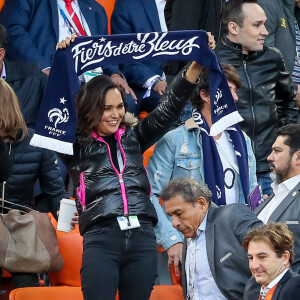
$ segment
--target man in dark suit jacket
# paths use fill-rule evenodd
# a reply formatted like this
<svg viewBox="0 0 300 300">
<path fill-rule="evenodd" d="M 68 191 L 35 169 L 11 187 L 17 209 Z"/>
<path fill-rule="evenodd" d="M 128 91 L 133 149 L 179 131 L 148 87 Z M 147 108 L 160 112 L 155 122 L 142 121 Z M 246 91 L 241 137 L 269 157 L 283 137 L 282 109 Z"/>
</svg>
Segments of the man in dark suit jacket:
<svg viewBox="0 0 300 300">
<path fill-rule="evenodd" d="M 132 103 L 129 103 L 129 109 L 131 112 L 134 108 L 136 116 L 142 110 L 150 112 L 156 107 L 161 96 L 165 91 L 167 84 L 163 77 L 162 62 L 158 61 L 148 61 L 146 62 L 141 62 L 128 64 L 124 64 L 121 68 L 129 84 L 133 89 L 138 99 L 138 103 L 135 108 L 132 107 Z M 112 34 L 146 33 L 153 32 L 161 32 L 162 30 L 157 5 L 155 0 L 117 0 L 111 18 L 111 28 Z M 148 79 L 150 84 L 152 84 L 151 97 L 143 98 L 148 89 L 144 86 Z"/>
<path fill-rule="evenodd" d="M 248 251 L 249 267 L 253 275 L 246 288 L 247 290 L 252 281 L 256 280 L 256 281 L 260 286 L 260 294 L 243 297 L 246 300 L 268 299 L 277 300 L 291 300 L 300 299 L 300 275 L 293 272 L 290 268 L 294 255 L 294 238 L 292 233 L 285 224 L 279 223 L 273 223 L 251 230 L 243 242 L 243 247 Z"/>
<path fill-rule="evenodd" d="M 257 208 L 254 213 L 265 223 L 278 222 L 285 223 L 297 238 L 300 234 L 300 207 L 299 203 L 300 199 L 300 124 L 291 124 L 282 127 L 278 130 L 276 139 L 272 147 L 272 153 L 267 157 L 270 164 L 271 174 L 274 181 L 272 185 L 274 193 L 273 193 L 261 204 Z M 293 261 L 292 268 L 295 272 L 300 273 L 300 239 L 295 239 L 295 258 Z"/>
<path fill-rule="evenodd" d="M 6 51 L 8 44 L 8 35 L 4 27 L 0 23 L 0 75 L 14 90 L 18 98 L 21 110 L 27 126 L 34 130 L 37 118 L 48 76 L 42 72 L 42 70 L 35 63 L 27 62 L 19 62 L 7 60 L 5 57 Z"/>
<path fill-rule="evenodd" d="M 10 44 L 7 50 L 7 57 L 12 60 L 36 62 L 42 68 L 45 73 L 49 73 L 49 69 L 53 59 L 60 32 L 59 21 L 60 14 L 58 7 L 59 2 L 61 6 L 65 5 L 63 0 L 7 0 L 4 5 L 1 11 L 0 16 L 1 23 L 5 26 L 8 32 L 10 40 Z M 107 35 L 107 18 L 105 10 L 99 3 L 94 0 L 73 0 L 79 6 L 81 21 L 85 20 L 86 28 L 83 28 L 92 35 Z M 125 90 L 126 94 L 132 94 L 133 98 L 135 97 L 128 85 L 121 75 L 118 65 L 111 65 L 102 68 L 105 75 L 111 76 L 111 79 Z M 71 31 L 68 35 L 71 36 Z"/>
<path fill-rule="evenodd" d="M 164 201 L 166 211 L 172 218 L 172 225 L 185 235 L 186 240 L 183 253 L 182 274 L 182 283 L 184 294 L 191 299 L 197 299 L 201 296 L 207 300 L 222 299 L 241 300 L 245 286 L 251 275 L 249 271 L 246 253 L 242 248 L 242 242 L 248 231 L 254 227 L 261 225 L 261 223 L 245 204 L 234 204 L 218 207 L 211 202 L 211 194 L 206 185 L 189 178 L 177 178 L 172 180 L 163 190 L 160 196 Z"/>
<path fill-rule="evenodd" d="M 278 222 L 285 223 L 295 236 L 298 237 L 300 233 L 300 207 L 299 203 L 300 199 L 300 124 L 291 124 L 282 127 L 278 130 L 276 139 L 272 147 L 272 153 L 267 157 L 270 163 L 271 175 L 274 182 L 272 186 L 274 192 L 261 204 L 257 208 L 254 212 L 257 217 L 265 223 Z M 300 274 L 300 240 L 296 237 L 294 247 L 295 255 L 291 267 L 296 273 Z M 248 285 L 244 295 L 246 299 L 254 299 L 259 294 L 259 287 L 253 279 Z"/>
</svg>

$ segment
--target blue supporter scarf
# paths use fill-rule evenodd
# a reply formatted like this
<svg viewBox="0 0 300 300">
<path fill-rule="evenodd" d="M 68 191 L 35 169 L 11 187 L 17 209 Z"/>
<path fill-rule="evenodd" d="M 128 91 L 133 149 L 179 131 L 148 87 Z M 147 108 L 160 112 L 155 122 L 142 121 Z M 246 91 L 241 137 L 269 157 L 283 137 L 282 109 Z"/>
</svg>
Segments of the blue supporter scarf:
<svg viewBox="0 0 300 300">
<path fill-rule="evenodd" d="M 202 145 L 204 168 L 204 172 L 205 182 L 212 193 L 212 201 L 218 205 L 226 205 L 224 176 L 222 163 L 214 139 L 211 135 L 211 131 L 206 121 L 199 111 L 193 109 L 193 118 L 199 127 L 202 141 Z M 243 132 L 238 125 L 234 125 L 226 130 L 229 135 L 231 141 L 236 155 L 239 169 L 241 183 L 246 204 L 249 191 L 249 180 L 248 157 L 247 147 Z"/>
<path fill-rule="evenodd" d="M 120 35 L 78 37 L 68 48 L 56 51 L 53 61 L 38 119 L 35 134 L 31 141 L 32 145 L 67 154 L 73 154 L 73 144 L 75 138 L 77 123 L 75 104 L 75 98 L 80 86 L 78 76 L 87 71 L 110 64 L 116 64 L 147 61 L 148 60 L 194 60 L 210 70 L 209 78 L 211 99 L 215 99 L 212 110 L 214 113 L 212 117 L 214 124 L 210 131 L 215 135 L 228 127 L 242 120 L 236 109 L 233 101 L 224 104 L 224 98 L 232 97 L 224 75 L 217 57 L 208 45 L 208 37 L 205 31 L 180 31 L 160 33 L 156 32 Z"/>
</svg>

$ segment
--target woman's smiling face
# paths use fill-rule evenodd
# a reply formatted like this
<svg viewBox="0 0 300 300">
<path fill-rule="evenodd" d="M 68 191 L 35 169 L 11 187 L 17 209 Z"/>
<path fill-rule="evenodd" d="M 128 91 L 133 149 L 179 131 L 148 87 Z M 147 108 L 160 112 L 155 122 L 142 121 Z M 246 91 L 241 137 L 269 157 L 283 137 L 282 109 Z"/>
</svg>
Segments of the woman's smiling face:
<svg viewBox="0 0 300 300">
<path fill-rule="evenodd" d="M 120 91 L 116 88 L 107 91 L 105 98 L 105 105 L 102 117 L 97 129 L 98 136 L 108 136 L 116 133 L 125 114 L 125 109 L 123 100 Z"/>
</svg>

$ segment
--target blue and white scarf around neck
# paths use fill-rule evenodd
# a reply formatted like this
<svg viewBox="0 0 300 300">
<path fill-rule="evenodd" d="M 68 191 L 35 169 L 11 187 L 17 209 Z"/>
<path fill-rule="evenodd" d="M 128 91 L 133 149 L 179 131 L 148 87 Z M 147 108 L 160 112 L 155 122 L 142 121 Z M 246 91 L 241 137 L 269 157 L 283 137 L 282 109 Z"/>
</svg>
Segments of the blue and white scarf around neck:
<svg viewBox="0 0 300 300">
<path fill-rule="evenodd" d="M 77 123 L 77 117 L 74 100 L 80 87 L 78 76 L 87 71 L 110 64 L 116 64 L 147 61 L 148 60 L 184 60 L 188 61 L 194 60 L 210 70 L 209 78 L 211 99 L 215 99 L 212 109 L 215 113 L 212 117 L 214 122 L 211 132 L 215 135 L 232 125 L 242 120 L 235 107 L 223 102 L 224 97 L 232 97 L 220 64 L 215 54 L 208 46 L 208 38 L 206 32 L 202 31 L 159 32 L 118 35 L 78 37 L 68 48 L 56 51 L 52 65 L 39 115 L 37 122 L 35 134 L 31 141 L 32 145 L 67 154 L 73 154 L 73 144 L 75 138 Z"/>
<path fill-rule="evenodd" d="M 224 176 L 222 163 L 213 136 L 211 136 L 210 129 L 205 119 L 198 110 L 194 109 L 193 112 L 193 118 L 199 127 L 202 141 L 202 145 L 204 168 L 204 174 L 205 182 L 212 193 L 212 201 L 218 205 L 226 205 Z M 249 178 L 248 155 L 246 142 L 243 133 L 238 125 L 234 125 L 226 130 L 229 135 L 231 141 L 236 155 L 239 169 L 241 183 L 246 204 L 249 191 Z M 231 99 L 227 100 L 231 102 Z"/>
</svg>

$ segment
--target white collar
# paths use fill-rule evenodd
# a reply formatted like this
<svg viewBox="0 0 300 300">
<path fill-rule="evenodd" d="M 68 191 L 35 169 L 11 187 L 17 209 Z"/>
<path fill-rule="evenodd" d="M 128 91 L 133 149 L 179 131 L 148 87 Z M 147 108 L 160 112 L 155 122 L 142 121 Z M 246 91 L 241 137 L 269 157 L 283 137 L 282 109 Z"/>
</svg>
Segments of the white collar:
<svg viewBox="0 0 300 300">
<path fill-rule="evenodd" d="M 4 60 L 2 60 L 2 70 L 0 76 L 1 79 L 6 80 L 6 79 L 7 74 L 6 76 L 6 70 Z"/>
<path fill-rule="evenodd" d="M 284 186 L 290 191 L 295 188 L 295 187 L 300 181 L 300 174 L 298 174 L 286 180 L 279 184 L 274 182 L 271 183 L 271 186 L 274 192 L 278 190 L 282 185 Z"/>
<path fill-rule="evenodd" d="M 287 268 L 270 282 L 267 287 L 263 288 L 263 286 L 261 286 L 261 293 L 265 291 L 266 290 L 268 291 L 274 287 L 282 278 L 289 269 L 290 268 Z"/>
</svg>

